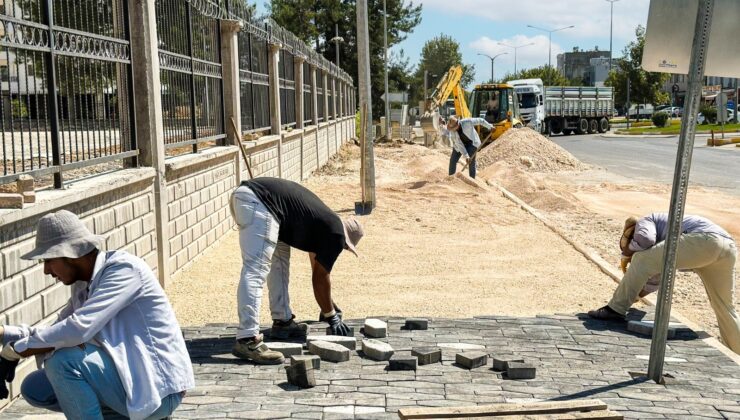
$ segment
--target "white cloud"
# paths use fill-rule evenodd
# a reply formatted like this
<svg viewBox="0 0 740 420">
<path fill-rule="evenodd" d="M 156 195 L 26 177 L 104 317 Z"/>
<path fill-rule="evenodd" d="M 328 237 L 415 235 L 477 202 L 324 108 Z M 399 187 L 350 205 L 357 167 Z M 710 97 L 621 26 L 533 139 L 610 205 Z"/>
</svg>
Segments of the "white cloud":
<svg viewBox="0 0 740 420">
<path fill-rule="evenodd" d="M 456 0 L 452 9 L 449 0 L 418 0 L 424 8 L 486 18 L 493 21 L 536 26 L 552 29 L 572 25 L 576 27 L 557 34 L 558 37 L 586 38 L 604 38 L 608 43 L 610 18 L 610 4 L 603 0 L 518 0 L 514 3 L 507 0 Z M 620 0 L 614 4 L 614 40 L 633 40 L 635 27 L 639 24 L 645 25 L 647 19 L 649 0 Z M 534 29 L 526 29 L 533 34 L 539 33 Z M 608 44 L 598 46 L 603 49 L 608 49 Z M 594 46 L 582 46 L 589 49 Z"/>
<path fill-rule="evenodd" d="M 529 44 L 534 44 L 516 49 L 516 66 L 518 70 L 545 65 L 547 60 L 549 41 L 548 37 L 544 35 L 529 36 L 520 34 L 504 39 L 494 39 L 484 36 L 470 43 L 469 47 L 477 53 L 482 53 L 493 57 L 498 54 L 508 53 L 495 59 L 495 66 L 497 77 L 501 77 L 507 72 L 514 72 L 514 49 L 501 45 L 501 43 L 511 46 L 521 46 Z M 477 57 L 484 61 L 476 61 L 476 74 L 478 79 L 488 79 L 490 72 L 490 60 L 485 57 Z M 557 66 L 556 56 L 564 51 L 558 43 L 552 42 L 552 65 Z"/>
</svg>

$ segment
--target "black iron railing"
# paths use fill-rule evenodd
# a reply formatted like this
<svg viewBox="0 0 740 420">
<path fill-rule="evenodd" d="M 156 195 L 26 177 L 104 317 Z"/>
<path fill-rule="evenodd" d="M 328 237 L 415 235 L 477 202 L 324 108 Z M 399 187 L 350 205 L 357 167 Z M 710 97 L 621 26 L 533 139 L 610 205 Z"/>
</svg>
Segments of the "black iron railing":
<svg viewBox="0 0 740 420">
<path fill-rule="evenodd" d="M 63 173 L 94 165 L 107 165 L 114 161 L 127 160 L 127 165 L 135 165 L 137 152 L 135 134 L 127 0 L 84 2 L 73 0 L 19 0 L 0 2 L 0 74 L 8 76 L 0 79 L 0 126 L 2 166 L 0 184 L 11 182 L 23 173 L 42 178 L 52 175 L 55 188 L 61 188 L 64 180 Z"/>
</svg>

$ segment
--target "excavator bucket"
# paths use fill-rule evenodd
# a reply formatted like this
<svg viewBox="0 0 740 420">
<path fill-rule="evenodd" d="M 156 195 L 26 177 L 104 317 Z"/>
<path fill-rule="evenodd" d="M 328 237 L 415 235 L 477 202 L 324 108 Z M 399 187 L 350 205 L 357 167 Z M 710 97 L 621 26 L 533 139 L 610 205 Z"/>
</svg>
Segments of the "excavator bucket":
<svg viewBox="0 0 740 420">
<path fill-rule="evenodd" d="M 438 112 L 434 111 L 436 112 L 426 113 L 420 117 L 420 124 L 425 134 L 437 134 L 439 126 L 439 120 L 440 116 Z"/>
</svg>

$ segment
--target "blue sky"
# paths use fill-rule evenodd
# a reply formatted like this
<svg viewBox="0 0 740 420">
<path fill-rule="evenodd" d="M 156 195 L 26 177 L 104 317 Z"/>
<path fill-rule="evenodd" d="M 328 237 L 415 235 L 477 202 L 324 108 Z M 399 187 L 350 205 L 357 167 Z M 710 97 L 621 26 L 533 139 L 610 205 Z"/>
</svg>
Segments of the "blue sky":
<svg viewBox="0 0 740 420">
<path fill-rule="evenodd" d="M 570 51 L 575 47 L 591 50 L 596 46 L 605 51 L 609 49 L 610 4 L 605 0 L 413 0 L 413 4 L 423 4 L 422 21 L 403 43 L 393 48 L 397 51 L 401 48 L 414 66 L 418 63 L 422 47 L 426 41 L 443 33 L 459 41 L 464 63 L 474 65 L 476 70 L 475 83 L 490 79 L 491 65 L 490 59 L 476 54 L 483 53 L 493 56 L 507 52 L 495 60 L 495 73 L 497 78 L 514 70 L 514 49 L 500 46 L 499 42 L 515 46 L 534 43 L 534 45 L 517 49 L 517 66 L 518 70 L 548 64 L 548 33 L 526 27 L 530 25 L 553 29 L 574 25 L 576 27 L 552 33 L 552 64 L 556 66 L 556 55 L 564 51 Z M 624 46 L 634 38 L 635 27 L 639 24 L 646 25 L 650 0 L 619 0 L 614 5 L 614 18 L 613 43 L 614 57 L 619 57 Z M 370 13 L 382 13 L 382 11 L 370 11 Z M 264 6 L 257 6 L 264 11 Z"/>
</svg>

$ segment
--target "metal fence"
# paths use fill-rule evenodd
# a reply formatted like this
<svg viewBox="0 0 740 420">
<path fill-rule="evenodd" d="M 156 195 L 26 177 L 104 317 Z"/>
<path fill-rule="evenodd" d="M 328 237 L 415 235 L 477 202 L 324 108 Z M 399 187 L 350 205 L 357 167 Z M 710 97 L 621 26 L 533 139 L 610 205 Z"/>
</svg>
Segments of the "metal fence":
<svg viewBox="0 0 740 420">
<path fill-rule="evenodd" d="M 311 76 L 311 65 L 307 62 L 303 62 L 303 98 L 304 114 L 303 116 L 304 120 L 304 124 L 312 124 L 314 112 L 313 107 L 313 98 Z"/>
<path fill-rule="evenodd" d="M 281 122 L 281 126 L 286 127 L 293 127 L 296 125 L 295 88 L 295 74 L 293 53 L 286 49 L 281 49 L 280 54 L 280 59 L 278 64 L 279 68 L 280 98 Z"/>
<path fill-rule="evenodd" d="M 134 165 L 137 153 L 134 129 L 127 0 L 112 0 L 105 2 L 82 2 L 74 0 L 0 0 L 0 125 L 2 164 L 1 184 L 13 181 L 22 173 L 43 177 L 52 174 L 55 187 L 63 186 L 63 172 L 125 159 Z"/>
<path fill-rule="evenodd" d="M 316 79 L 317 101 L 317 109 L 318 121 L 320 122 L 324 121 L 325 115 L 325 105 L 324 98 L 325 92 L 324 81 L 323 76 L 320 69 L 317 69 Z"/>
<path fill-rule="evenodd" d="M 220 23 L 218 19 L 210 15 L 209 11 L 202 8 L 209 3 L 193 3 L 181 0 L 156 0 L 156 16 L 158 32 L 163 124 L 164 128 L 163 138 L 168 154 L 191 150 L 182 147 L 192 145 L 192 151 L 197 152 L 199 143 L 209 142 L 213 144 L 225 138 L 224 129 L 224 115 L 223 88 L 220 45 Z"/>
</svg>

